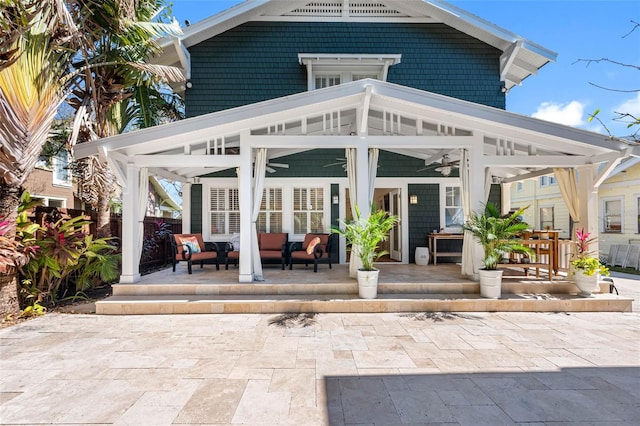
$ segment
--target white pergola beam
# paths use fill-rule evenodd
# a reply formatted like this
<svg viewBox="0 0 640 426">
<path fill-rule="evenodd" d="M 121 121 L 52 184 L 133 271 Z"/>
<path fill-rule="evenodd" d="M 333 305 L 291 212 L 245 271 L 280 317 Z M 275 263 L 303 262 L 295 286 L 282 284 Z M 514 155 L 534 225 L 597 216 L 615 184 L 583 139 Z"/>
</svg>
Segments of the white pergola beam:
<svg viewBox="0 0 640 426">
<path fill-rule="evenodd" d="M 127 156 L 128 162 L 135 164 L 140 167 L 169 167 L 173 168 L 180 167 L 217 168 L 228 168 L 240 166 L 241 162 L 240 156 L 236 155 L 136 155 L 132 156 Z"/>
<path fill-rule="evenodd" d="M 590 164 L 590 158 L 581 156 L 557 156 L 485 156 L 484 160 L 486 165 L 490 167 L 497 167 L 501 166 L 512 167 L 573 167 Z"/>
<path fill-rule="evenodd" d="M 150 174 L 156 175 L 169 180 L 184 183 L 188 182 L 188 179 L 184 176 L 174 173 L 168 170 L 163 168 L 153 167 L 148 168 Z"/>
<path fill-rule="evenodd" d="M 391 147 L 399 149 L 441 148 L 445 146 L 450 149 L 459 148 L 465 148 L 483 142 L 476 137 L 470 136 L 366 136 L 365 139 L 369 147 L 384 149 Z M 324 149 L 335 148 L 346 148 L 359 146 L 362 139 L 357 136 L 253 136 L 249 137 L 251 147 L 282 148 L 300 148 L 309 149 L 309 145 Z"/>
</svg>

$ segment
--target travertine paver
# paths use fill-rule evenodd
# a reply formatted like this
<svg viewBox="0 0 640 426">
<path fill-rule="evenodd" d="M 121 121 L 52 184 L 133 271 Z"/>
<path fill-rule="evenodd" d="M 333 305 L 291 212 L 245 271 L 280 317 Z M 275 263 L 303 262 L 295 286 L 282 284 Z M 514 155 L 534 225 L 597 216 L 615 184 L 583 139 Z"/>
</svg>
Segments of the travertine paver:
<svg viewBox="0 0 640 426">
<path fill-rule="evenodd" d="M 276 315 L 246 315 L 103 316 L 50 314 L 0 331 L 0 424 L 103 424 L 134 425 L 204 424 L 211 425 L 421 425 L 425 424 L 494 425 L 593 424 L 640 425 L 640 315 L 636 313 L 548 313 L 388 314 L 319 314 L 309 321 L 293 322 L 287 327 L 270 324 Z M 640 286 L 639 280 L 628 285 Z"/>
</svg>

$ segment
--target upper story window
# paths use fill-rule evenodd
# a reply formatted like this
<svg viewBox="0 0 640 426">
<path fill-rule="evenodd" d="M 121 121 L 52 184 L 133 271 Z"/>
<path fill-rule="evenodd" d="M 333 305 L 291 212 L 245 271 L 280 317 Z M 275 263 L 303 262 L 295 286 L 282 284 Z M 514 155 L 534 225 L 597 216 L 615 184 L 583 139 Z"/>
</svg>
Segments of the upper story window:
<svg viewBox="0 0 640 426">
<path fill-rule="evenodd" d="M 52 159 L 53 173 L 53 184 L 58 185 L 70 186 L 72 182 L 72 176 L 70 168 L 70 160 L 68 151 L 62 150 Z"/>
<path fill-rule="evenodd" d="M 544 187 L 552 185 L 555 185 L 557 182 L 555 176 L 541 176 L 539 180 L 539 185 L 540 187 Z"/>
<path fill-rule="evenodd" d="M 386 54 L 381 55 L 369 54 L 301 54 L 298 55 L 300 64 L 307 66 L 308 86 L 308 90 L 313 90 L 337 85 L 367 78 L 375 79 L 386 81 L 389 67 L 400 62 L 401 54 L 390 55 Z"/>
<path fill-rule="evenodd" d="M 621 233 L 623 228 L 623 214 L 622 216 L 623 201 L 623 197 L 617 197 L 613 198 L 604 198 L 602 201 L 603 222 L 602 227 L 603 232 Z"/>
</svg>

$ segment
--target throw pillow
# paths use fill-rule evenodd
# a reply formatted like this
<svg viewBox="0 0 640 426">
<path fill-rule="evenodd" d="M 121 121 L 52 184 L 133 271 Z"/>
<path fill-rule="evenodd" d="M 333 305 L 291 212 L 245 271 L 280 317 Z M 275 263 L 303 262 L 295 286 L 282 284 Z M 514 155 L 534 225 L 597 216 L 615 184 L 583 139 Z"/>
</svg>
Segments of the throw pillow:
<svg viewBox="0 0 640 426">
<path fill-rule="evenodd" d="M 195 236 L 190 236 L 192 237 L 186 237 L 180 238 L 180 244 L 188 246 L 189 249 L 191 253 L 197 253 L 201 252 L 201 249 L 199 245 L 198 240 Z"/>
<path fill-rule="evenodd" d="M 315 247 L 319 244 L 321 240 L 319 237 L 315 237 L 309 244 L 307 247 L 306 251 L 308 255 L 311 255 L 314 251 Z"/>
</svg>

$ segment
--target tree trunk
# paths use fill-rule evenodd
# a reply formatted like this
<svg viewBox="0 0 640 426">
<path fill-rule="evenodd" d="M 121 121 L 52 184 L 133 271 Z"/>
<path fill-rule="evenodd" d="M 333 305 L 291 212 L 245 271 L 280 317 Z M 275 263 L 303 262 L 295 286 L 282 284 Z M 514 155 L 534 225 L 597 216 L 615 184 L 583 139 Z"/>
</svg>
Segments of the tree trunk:
<svg viewBox="0 0 640 426">
<path fill-rule="evenodd" d="M 20 201 L 20 195 L 23 188 L 8 186 L 4 184 L 0 186 L 0 219 L 8 221 L 10 224 L 7 235 L 15 235 L 16 227 L 17 211 Z M 0 274 L 0 313 L 8 313 L 18 311 L 20 307 L 19 297 L 18 274 L 16 272 L 9 274 Z"/>
<path fill-rule="evenodd" d="M 111 236 L 110 221 L 110 210 L 109 205 L 110 195 L 103 192 L 98 195 L 97 208 L 97 212 L 96 225 L 98 237 L 107 237 Z"/>
</svg>

